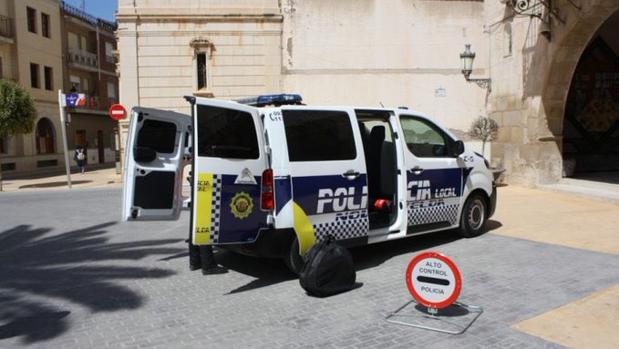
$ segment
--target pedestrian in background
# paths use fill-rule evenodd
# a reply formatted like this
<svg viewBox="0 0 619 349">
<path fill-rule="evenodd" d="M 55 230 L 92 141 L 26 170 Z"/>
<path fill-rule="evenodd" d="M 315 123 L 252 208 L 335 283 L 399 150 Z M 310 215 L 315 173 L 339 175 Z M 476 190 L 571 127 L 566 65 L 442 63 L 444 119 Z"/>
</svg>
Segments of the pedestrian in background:
<svg viewBox="0 0 619 349">
<path fill-rule="evenodd" d="M 85 172 L 86 156 L 84 148 L 80 146 L 79 146 L 75 148 L 74 159 L 76 162 L 79 170 L 82 174 Z"/>
</svg>

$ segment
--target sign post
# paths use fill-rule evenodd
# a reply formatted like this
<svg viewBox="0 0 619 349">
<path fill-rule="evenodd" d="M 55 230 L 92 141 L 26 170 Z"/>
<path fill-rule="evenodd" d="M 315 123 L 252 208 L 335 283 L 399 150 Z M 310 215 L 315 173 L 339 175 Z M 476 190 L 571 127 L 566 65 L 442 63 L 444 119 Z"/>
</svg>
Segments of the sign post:
<svg viewBox="0 0 619 349">
<path fill-rule="evenodd" d="M 116 121 L 124 120 L 127 116 L 127 112 L 125 108 L 120 104 L 114 104 L 109 107 L 108 113 L 109 117 Z M 120 157 L 120 127 L 116 127 L 114 130 L 115 138 L 115 149 L 116 171 L 117 174 L 121 174 L 122 171 Z"/>
<path fill-rule="evenodd" d="M 60 115 L 61 123 L 61 129 L 63 144 L 64 157 L 68 188 L 72 188 L 69 157 L 68 151 L 67 138 L 66 126 L 67 122 L 66 113 L 65 109 L 67 100 L 62 92 L 62 90 L 58 90 L 58 98 Z"/>
<path fill-rule="evenodd" d="M 457 302 L 462 288 L 462 278 L 459 270 L 454 262 L 442 253 L 428 251 L 419 254 L 412 258 L 406 270 L 405 279 L 407 288 L 413 299 L 409 301 L 401 307 L 387 316 L 386 320 L 392 323 L 440 332 L 454 334 L 460 334 L 470 327 L 483 311 L 482 307 L 467 305 Z M 449 316 L 450 321 L 440 322 L 446 326 L 440 327 L 425 324 L 424 321 L 431 320 L 435 323 L 442 320 L 443 316 Z M 406 313 L 404 309 L 412 303 L 416 304 L 414 311 Z M 462 317 L 464 324 L 458 324 L 457 318 Z M 400 317 L 404 320 L 395 320 Z"/>
</svg>

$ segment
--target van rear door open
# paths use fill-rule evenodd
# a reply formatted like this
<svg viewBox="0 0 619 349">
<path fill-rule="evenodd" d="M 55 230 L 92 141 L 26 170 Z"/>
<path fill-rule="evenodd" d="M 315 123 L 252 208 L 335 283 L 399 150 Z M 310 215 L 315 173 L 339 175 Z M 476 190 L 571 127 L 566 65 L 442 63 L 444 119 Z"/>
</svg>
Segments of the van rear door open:
<svg viewBox="0 0 619 349">
<path fill-rule="evenodd" d="M 265 149 L 264 130 L 256 108 L 236 103 L 210 99 L 196 98 L 193 111 L 194 128 L 193 171 L 192 240 L 195 245 L 247 243 L 255 241 L 260 230 L 267 227 L 267 212 L 261 209 L 261 183 L 263 171 L 268 168 L 268 161 Z"/>
<path fill-rule="evenodd" d="M 123 220 L 136 219 L 178 219 L 182 206 L 182 182 L 181 178 L 184 165 L 188 164 L 185 149 L 189 141 L 191 126 L 191 119 L 188 115 L 157 109 L 136 107 L 132 109 L 131 118 L 126 150 L 122 216 Z"/>
</svg>

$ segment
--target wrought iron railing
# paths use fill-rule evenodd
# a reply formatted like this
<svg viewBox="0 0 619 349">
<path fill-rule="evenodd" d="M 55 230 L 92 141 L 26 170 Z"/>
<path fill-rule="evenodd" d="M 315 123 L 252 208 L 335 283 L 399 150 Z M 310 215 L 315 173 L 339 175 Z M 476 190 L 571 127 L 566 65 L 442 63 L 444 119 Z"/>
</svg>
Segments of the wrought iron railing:
<svg viewBox="0 0 619 349">
<path fill-rule="evenodd" d="M 61 7 L 63 11 L 88 23 L 94 26 L 99 27 L 105 30 L 114 31 L 117 29 L 117 24 L 112 22 L 107 21 L 93 16 L 85 12 L 80 9 L 69 4 L 64 1 L 61 1 Z"/>
<path fill-rule="evenodd" d="M 74 109 L 86 109 L 103 111 L 107 111 L 111 105 L 118 103 L 118 99 L 114 97 L 102 98 L 98 95 L 95 95 L 86 93 L 85 96 L 86 101 L 84 105 L 76 107 Z M 79 91 L 75 93 L 83 93 Z"/>
<path fill-rule="evenodd" d="M 71 48 L 69 51 L 69 62 L 92 68 L 98 68 L 97 59 L 97 55 L 94 53 L 79 49 Z"/>
</svg>

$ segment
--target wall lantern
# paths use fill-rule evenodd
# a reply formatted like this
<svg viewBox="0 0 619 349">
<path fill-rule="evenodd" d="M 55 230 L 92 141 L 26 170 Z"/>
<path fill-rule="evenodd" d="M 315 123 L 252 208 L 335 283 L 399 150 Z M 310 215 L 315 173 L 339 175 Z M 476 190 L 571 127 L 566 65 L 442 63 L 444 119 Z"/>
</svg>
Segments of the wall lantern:
<svg viewBox="0 0 619 349">
<path fill-rule="evenodd" d="M 467 82 L 474 82 L 479 86 L 483 88 L 487 88 L 490 93 L 491 89 L 491 78 L 480 79 L 482 78 L 476 78 L 472 79 L 470 76 L 473 70 L 473 63 L 476 56 L 475 52 L 471 51 L 471 44 L 465 44 L 465 51 L 460 54 L 460 56 L 462 63 L 462 72 Z"/>
</svg>

